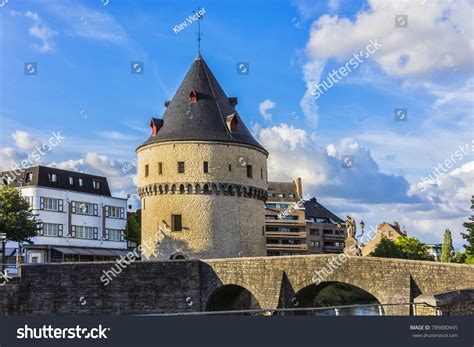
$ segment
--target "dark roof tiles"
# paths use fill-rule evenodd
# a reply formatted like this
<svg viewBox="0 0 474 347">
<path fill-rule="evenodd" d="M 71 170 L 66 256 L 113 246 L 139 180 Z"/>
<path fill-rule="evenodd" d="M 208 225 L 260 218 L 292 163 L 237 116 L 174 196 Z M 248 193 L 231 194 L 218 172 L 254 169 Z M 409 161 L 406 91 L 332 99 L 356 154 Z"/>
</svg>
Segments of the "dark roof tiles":
<svg viewBox="0 0 474 347">
<path fill-rule="evenodd" d="M 155 136 L 150 136 L 141 146 L 155 143 L 173 141 L 211 141 L 241 144 L 252 146 L 268 154 L 266 150 L 257 142 L 243 122 L 235 108 L 236 100 L 228 98 L 202 57 L 198 54 L 173 98 L 169 103 L 163 116 L 163 124 Z M 238 118 L 238 125 L 235 131 L 230 131 L 226 123 L 227 117 L 234 114 Z M 192 102 L 190 94 L 194 90 L 196 94 L 197 100 Z"/>
</svg>

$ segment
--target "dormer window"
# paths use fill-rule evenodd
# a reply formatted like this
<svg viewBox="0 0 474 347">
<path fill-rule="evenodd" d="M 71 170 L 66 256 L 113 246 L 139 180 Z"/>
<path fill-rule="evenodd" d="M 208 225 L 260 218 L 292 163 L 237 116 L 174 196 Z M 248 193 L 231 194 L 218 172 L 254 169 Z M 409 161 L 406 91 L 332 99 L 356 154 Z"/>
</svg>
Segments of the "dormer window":
<svg viewBox="0 0 474 347">
<path fill-rule="evenodd" d="M 190 92 L 189 96 L 191 104 L 192 103 L 196 103 L 197 101 L 197 94 L 195 90 L 194 89 Z"/>
<path fill-rule="evenodd" d="M 152 118 L 150 122 L 150 127 L 152 130 L 152 136 L 154 137 L 161 128 L 163 124 L 163 120 L 161 119 L 156 118 Z"/>
<path fill-rule="evenodd" d="M 239 121 L 237 116 L 234 112 L 234 114 L 227 116 L 226 120 L 226 124 L 229 131 L 233 133 L 236 132 L 237 132 L 238 126 Z"/>
<path fill-rule="evenodd" d="M 32 172 L 28 172 L 27 174 L 26 172 L 25 178 L 25 182 L 31 182 L 33 178 L 33 174 Z"/>
<path fill-rule="evenodd" d="M 47 176 L 49 177 L 49 181 L 53 183 L 57 183 L 58 182 L 58 178 L 57 174 L 51 173 Z"/>
<path fill-rule="evenodd" d="M 97 180 L 93 180 L 92 182 L 93 184 L 93 188 L 97 190 L 101 189 L 101 182 Z"/>
<path fill-rule="evenodd" d="M 80 179 L 79 177 L 78 182 L 79 187 L 84 187 L 84 181 L 81 177 Z"/>
<path fill-rule="evenodd" d="M 69 179 L 69 185 L 73 186 L 75 182 L 75 181 L 74 177 L 70 176 Z"/>
</svg>

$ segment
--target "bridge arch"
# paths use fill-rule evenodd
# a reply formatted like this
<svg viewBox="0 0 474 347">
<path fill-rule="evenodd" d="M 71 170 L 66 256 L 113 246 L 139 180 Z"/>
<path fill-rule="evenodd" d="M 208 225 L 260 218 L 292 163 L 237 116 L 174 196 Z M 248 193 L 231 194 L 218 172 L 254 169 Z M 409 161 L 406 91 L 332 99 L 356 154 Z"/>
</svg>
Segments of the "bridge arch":
<svg viewBox="0 0 474 347">
<path fill-rule="evenodd" d="M 382 302 L 374 295 L 365 289 L 345 282 L 335 281 L 327 281 L 319 283 L 313 283 L 306 286 L 297 291 L 286 306 L 297 308 L 306 308 L 332 306 L 338 306 L 364 304 L 381 304 Z M 298 311 L 294 314 L 309 315 L 314 315 L 314 312 L 310 311 Z M 378 313 L 379 312 L 377 307 L 372 307 L 373 311 Z"/>
<path fill-rule="evenodd" d="M 260 309 L 261 307 L 260 303 L 254 294 L 249 290 L 241 285 L 231 284 L 227 284 L 214 287 L 208 292 L 205 303 L 205 311 L 218 311 L 241 310 Z"/>
</svg>

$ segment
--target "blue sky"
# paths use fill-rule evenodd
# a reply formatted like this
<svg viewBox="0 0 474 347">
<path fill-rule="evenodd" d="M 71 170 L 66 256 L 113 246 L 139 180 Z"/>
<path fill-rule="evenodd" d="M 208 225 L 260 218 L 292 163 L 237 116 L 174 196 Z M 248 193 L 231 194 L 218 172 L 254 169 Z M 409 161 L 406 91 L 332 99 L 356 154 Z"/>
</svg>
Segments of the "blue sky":
<svg viewBox="0 0 474 347">
<path fill-rule="evenodd" d="M 127 1 L 107 0 L 71 1 L 0 1 L 0 141 L 2 170 L 28 156 L 37 144 L 48 140 L 52 132 L 60 132 L 67 139 L 41 158 L 42 164 L 106 175 L 116 195 L 135 194 L 131 201 L 136 201 L 135 169 L 123 174 L 122 167 L 135 159 L 134 149 L 147 138 L 149 117 L 161 117 L 164 110 L 163 103 L 171 98 L 195 56 L 197 22 L 175 34 L 172 27 L 183 22 L 195 10 L 204 8 L 202 54 L 228 95 L 239 98 L 239 112 L 258 139 L 271 153 L 269 160 L 270 179 L 289 180 L 302 176 L 305 190 L 340 215 L 351 213 L 373 226 L 383 221 L 399 221 L 412 234 L 427 242 L 440 242 L 445 228 L 451 228 L 457 249 L 461 246 L 462 223 L 470 213 L 470 197 L 473 193 L 472 172 L 473 107 L 472 90 L 472 4 L 466 1 L 312 1 L 182 1 Z M 373 39 L 382 46 L 317 99 L 311 93 L 332 71 L 346 65 L 355 53 L 365 49 Z M 144 62 L 144 75 L 131 75 L 131 61 Z M 394 108 L 407 108 L 408 121 L 394 121 Z M 452 157 L 454 164 L 435 177 L 435 166 Z M 395 28 L 395 15 L 408 15 L 408 27 Z M 37 62 L 37 75 L 25 75 L 24 62 Z M 236 71 L 236 62 L 249 62 L 250 74 L 242 75 Z M 341 158 L 345 155 L 354 156 L 354 167 L 342 169 Z M 434 177 L 425 187 L 419 185 L 420 177 Z M 467 144 L 466 155 L 454 157 L 454 153 Z"/>
</svg>

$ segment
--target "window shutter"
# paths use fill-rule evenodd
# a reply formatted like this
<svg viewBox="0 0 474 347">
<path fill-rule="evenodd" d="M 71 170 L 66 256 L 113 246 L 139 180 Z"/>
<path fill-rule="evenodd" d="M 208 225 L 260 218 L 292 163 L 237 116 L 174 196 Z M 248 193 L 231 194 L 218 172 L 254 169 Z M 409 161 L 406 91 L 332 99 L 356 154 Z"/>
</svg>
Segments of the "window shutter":
<svg viewBox="0 0 474 347">
<path fill-rule="evenodd" d="M 120 218 L 123 219 L 124 219 L 124 208 L 120 208 Z"/>
<path fill-rule="evenodd" d="M 76 202 L 73 202 L 71 203 L 72 213 L 76 213 Z"/>
<path fill-rule="evenodd" d="M 96 216 L 98 215 L 98 206 L 97 204 L 93 204 L 93 215 Z"/>
<path fill-rule="evenodd" d="M 39 229 L 38 232 L 39 230 L 39 235 L 44 235 L 43 224 L 44 223 L 40 223 L 39 225 Z"/>
<path fill-rule="evenodd" d="M 44 210 L 44 198 L 42 197 L 40 197 L 40 209 L 43 210 Z"/>
<path fill-rule="evenodd" d="M 71 226 L 71 232 L 70 236 L 73 238 L 77 237 L 76 236 L 76 226 Z"/>
<path fill-rule="evenodd" d="M 58 236 L 61 237 L 63 236 L 63 226 L 64 225 L 60 224 L 58 226 Z"/>
<path fill-rule="evenodd" d="M 94 239 L 98 239 L 98 228 L 94 227 L 93 230 L 93 237 Z"/>
<path fill-rule="evenodd" d="M 106 229 L 105 235 L 105 239 L 108 240 L 109 240 L 109 229 Z"/>
<path fill-rule="evenodd" d="M 60 212 L 63 212 L 63 200 L 61 199 L 59 200 L 58 201 L 58 207 Z"/>
<path fill-rule="evenodd" d="M 124 230 L 121 230 L 120 233 L 120 241 L 124 241 Z"/>
<path fill-rule="evenodd" d="M 106 206 L 105 210 L 106 212 L 106 217 L 109 217 L 110 211 L 109 210 L 109 206 Z"/>
</svg>

